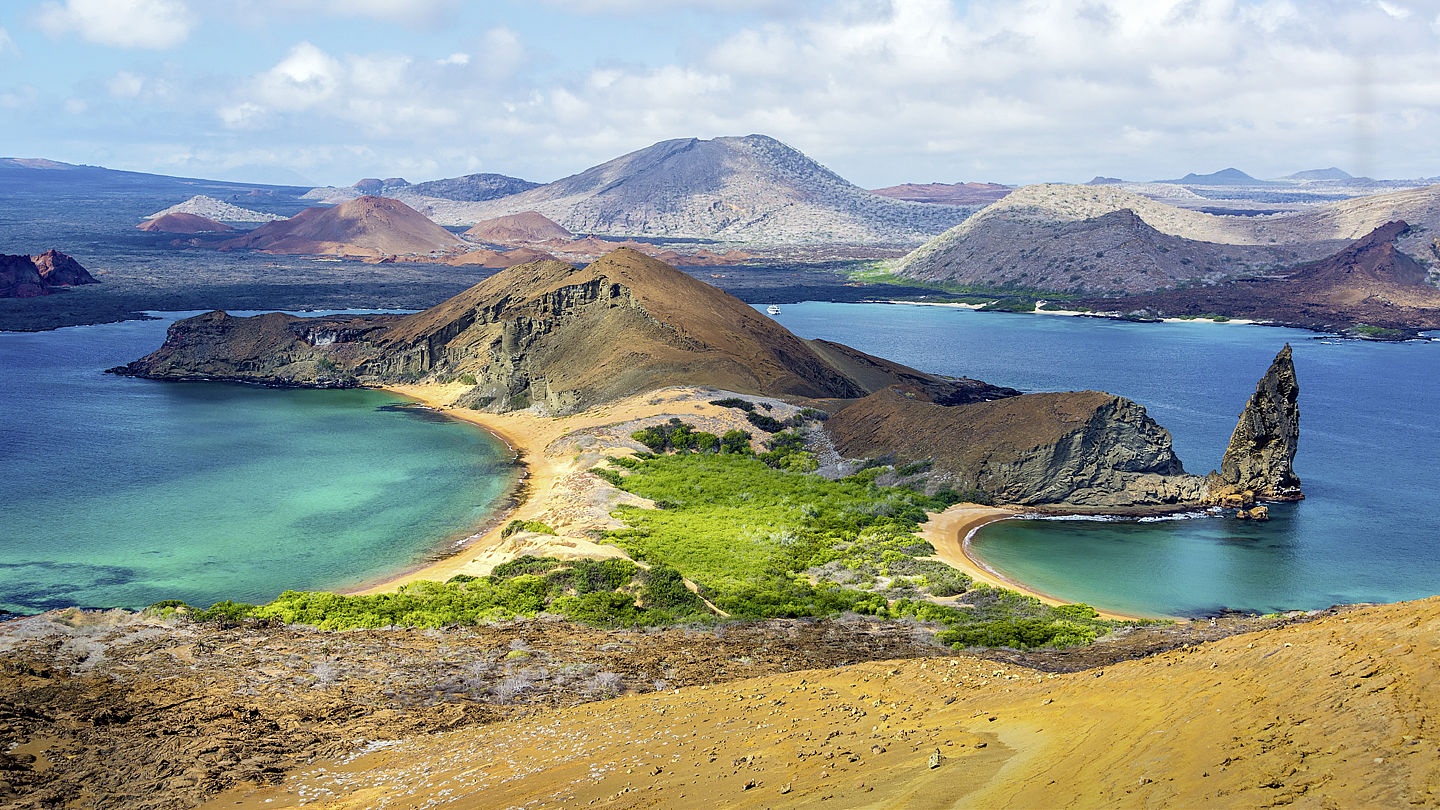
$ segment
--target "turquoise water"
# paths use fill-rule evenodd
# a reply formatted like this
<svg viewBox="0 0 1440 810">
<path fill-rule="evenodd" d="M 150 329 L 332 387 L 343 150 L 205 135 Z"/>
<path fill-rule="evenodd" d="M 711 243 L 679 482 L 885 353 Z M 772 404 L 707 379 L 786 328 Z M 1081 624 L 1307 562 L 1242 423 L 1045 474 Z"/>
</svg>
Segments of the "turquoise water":
<svg viewBox="0 0 1440 810">
<path fill-rule="evenodd" d="M 1132 398 L 1171 431 L 1176 451 L 1190 472 L 1204 473 L 1217 466 L 1240 411 L 1279 348 L 1291 342 L 1301 389 L 1301 443 L 1295 466 L 1309 498 L 1298 504 L 1273 506 L 1271 522 L 1256 525 L 1218 517 L 1158 522 L 1004 521 L 979 532 L 972 550 L 989 565 L 1013 579 L 1061 598 L 1145 615 L 1203 615 L 1224 608 L 1264 611 L 1317 608 L 1362 601 L 1394 601 L 1440 594 L 1440 501 L 1435 480 L 1440 456 L 1440 342 L 1383 343 L 1333 340 L 1302 330 L 1211 323 L 1137 324 L 1086 318 L 990 313 L 939 307 L 807 303 L 785 306 L 777 320 L 802 336 L 832 339 L 929 371 L 976 378 L 1029 391 L 1101 389 Z"/>
<path fill-rule="evenodd" d="M 227 384 L 154 382 L 101 374 L 102 370 L 140 357 L 162 344 L 169 320 L 68 328 L 44 333 L 0 333 L 0 366 L 6 417 L 0 427 L 0 474 L 6 501 L 0 516 L 0 609 L 26 613 L 59 606 L 138 607 L 171 597 L 206 606 L 217 600 L 266 601 L 286 589 L 342 588 L 375 579 L 416 563 L 491 515 L 515 478 L 504 445 L 475 427 L 419 409 L 383 392 L 278 390 Z"/>
</svg>

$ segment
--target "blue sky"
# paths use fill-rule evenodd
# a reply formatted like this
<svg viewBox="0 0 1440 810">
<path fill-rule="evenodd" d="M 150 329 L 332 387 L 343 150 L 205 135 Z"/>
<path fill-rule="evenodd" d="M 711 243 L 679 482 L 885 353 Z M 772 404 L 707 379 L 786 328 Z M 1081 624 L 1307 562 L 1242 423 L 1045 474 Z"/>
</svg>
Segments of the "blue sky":
<svg viewBox="0 0 1440 810">
<path fill-rule="evenodd" d="M 252 180 L 347 184 L 363 176 L 402 176 L 414 181 L 487 170 L 546 182 L 662 139 L 764 133 L 784 140 L 864 187 L 934 181 L 1083 181 L 1097 174 L 1149 180 L 1235 165 L 1260 177 L 1331 165 L 1378 177 L 1440 176 L 1440 0 L 651 0 L 534 0 L 530 2 L 435 0 L 12 0 L 0 6 L 0 153 L 163 173 Z"/>
</svg>

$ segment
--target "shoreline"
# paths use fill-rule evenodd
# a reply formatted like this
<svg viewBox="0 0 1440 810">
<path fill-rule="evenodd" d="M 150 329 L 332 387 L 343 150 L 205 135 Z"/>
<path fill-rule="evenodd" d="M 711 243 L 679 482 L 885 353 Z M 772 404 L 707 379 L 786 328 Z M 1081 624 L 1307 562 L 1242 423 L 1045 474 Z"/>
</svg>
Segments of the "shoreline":
<svg viewBox="0 0 1440 810">
<path fill-rule="evenodd" d="M 972 553 L 972 542 L 979 530 L 992 523 L 1015 518 L 1023 512 L 1014 508 L 985 506 L 976 504 L 957 504 L 940 513 L 932 513 L 929 521 L 921 527 L 921 536 L 936 549 L 935 558 L 963 572 L 979 583 L 1010 590 L 1038 599 L 1045 604 L 1054 606 L 1071 603 L 1007 577 L 989 566 Z M 1097 614 L 1104 619 L 1127 621 L 1163 619 L 1185 621 L 1176 617 L 1144 616 L 1097 609 Z"/>
<path fill-rule="evenodd" d="M 598 508 L 592 500 L 578 509 L 573 504 L 576 489 L 599 483 L 588 471 L 597 459 L 586 459 L 587 454 L 629 452 L 598 439 L 580 452 L 569 455 L 546 453 L 559 440 L 630 420 L 671 414 L 679 406 L 699 416 L 715 408 L 696 399 L 694 389 L 678 388 L 642 394 L 566 417 L 545 417 L 525 412 L 494 414 L 452 406 L 466 385 L 391 385 L 379 389 L 480 428 L 507 446 L 521 470 L 507 495 L 511 505 L 437 552 L 442 556 L 336 592 L 350 596 L 392 592 L 405 585 L 424 580 L 443 582 L 458 574 L 484 576 L 497 565 L 527 553 L 572 558 L 629 558 L 618 547 L 596 543 L 589 536 L 597 529 L 610 528 L 609 507 Z M 971 549 L 976 533 L 986 525 L 1018 516 L 1022 509 L 959 503 L 931 517 L 920 529 L 920 536 L 936 548 L 935 557 L 981 583 L 1029 595 L 1050 606 L 1070 603 L 1007 577 L 984 563 Z M 554 535 L 519 532 L 507 538 L 500 535 L 511 520 L 538 520 L 556 530 Z M 1125 621 L 1175 617 L 1143 616 L 1096 609 L 1101 618 Z M 634 497 L 619 490 L 610 496 Z"/>
</svg>

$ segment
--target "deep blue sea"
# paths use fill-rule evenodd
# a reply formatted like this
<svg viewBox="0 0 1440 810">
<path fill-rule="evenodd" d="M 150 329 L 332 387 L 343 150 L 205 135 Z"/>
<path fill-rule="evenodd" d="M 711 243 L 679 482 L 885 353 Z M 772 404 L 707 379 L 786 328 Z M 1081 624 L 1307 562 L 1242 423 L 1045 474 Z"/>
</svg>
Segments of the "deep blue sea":
<svg viewBox="0 0 1440 810">
<path fill-rule="evenodd" d="M 160 346 L 170 319 L 75 327 L 40 333 L 0 332 L 0 479 L 5 499 L 0 514 L 0 609 L 27 613 L 60 606 L 139 607 L 173 597 L 204 607 L 218 600 L 267 601 L 286 589 L 332 589 L 361 584 L 418 562 L 490 517 L 516 474 L 503 445 L 473 426 L 418 408 L 384 392 L 275 390 L 233 384 L 156 382 L 101 374 L 102 370 L 138 358 Z"/>
<path fill-rule="evenodd" d="M 1301 441 L 1295 464 L 1308 499 L 1298 504 L 1271 506 L 1272 520 L 1258 525 L 1220 517 L 1156 522 L 1006 521 L 981 529 L 972 550 L 989 565 L 1015 580 L 1060 598 L 1142 615 L 1202 615 L 1223 608 L 1268 612 L 1367 601 L 1394 601 L 1440 594 L 1440 418 L 1440 342 L 1379 343 L 1330 339 L 1302 330 L 1215 323 L 1139 324 L 1089 318 L 976 312 L 964 309 L 903 305 L 808 303 L 785 306 L 776 320 L 803 337 L 825 337 L 931 372 L 968 376 L 1029 391 L 1102 389 L 1135 400 L 1172 433 L 1174 448 L 1190 472 L 1203 473 L 1217 467 L 1238 415 L 1275 354 L 1290 341 L 1300 384 Z"/>
</svg>

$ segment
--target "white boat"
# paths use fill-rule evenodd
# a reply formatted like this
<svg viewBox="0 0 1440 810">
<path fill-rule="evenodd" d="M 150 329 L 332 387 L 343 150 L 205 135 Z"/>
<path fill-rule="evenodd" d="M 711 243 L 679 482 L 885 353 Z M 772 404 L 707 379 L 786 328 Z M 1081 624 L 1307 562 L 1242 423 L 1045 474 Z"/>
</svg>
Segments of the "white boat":
<svg viewBox="0 0 1440 810">
<path fill-rule="evenodd" d="M 778 304 L 770 304 L 767 309 L 767 313 L 770 315 L 778 315 L 782 312 Z"/>
</svg>

